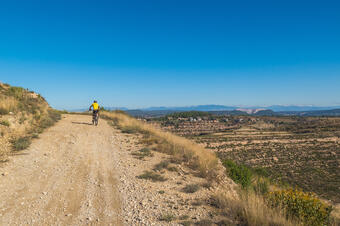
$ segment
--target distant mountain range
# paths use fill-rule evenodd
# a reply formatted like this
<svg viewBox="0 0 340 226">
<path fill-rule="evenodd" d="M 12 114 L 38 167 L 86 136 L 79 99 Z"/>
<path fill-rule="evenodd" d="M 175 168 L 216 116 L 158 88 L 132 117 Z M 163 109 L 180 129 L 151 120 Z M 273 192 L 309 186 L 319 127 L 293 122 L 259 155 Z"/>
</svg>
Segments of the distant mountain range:
<svg viewBox="0 0 340 226">
<path fill-rule="evenodd" d="M 289 116 L 290 115 L 307 116 L 340 116 L 340 108 L 338 109 L 327 110 L 323 110 L 305 111 L 292 111 L 282 112 L 278 112 L 278 114 L 283 115 Z"/>
<path fill-rule="evenodd" d="M 216 111 L 229 110 L 233 110 L 237 108 L 237 107 L 232 106 L 214 105 L 198 105 L 196 106 L 175 107 L 153 107 L 140 109 L 138 110 L 147 111 Z"/>
<path fill-rule="evenodd" d="M 189 111 L 202 111 L 209 112 L 216 115 L 245 115 L 268 116 L 332 116 L 340 116 L 340 106 L 329 106 L 325 107 L 315 106 L 286 106 L 276 105 L 265 107 L 243 107 L 235 106 L 213 105 L 197 105 L 199 106 L 177 107 L 154 107 L 141 109 L 131 110 L 125 110 L 130 114 L 134 116 L 141 117 L 157 117 L 166 115 L 172 113 L 176 112 Z"/>
<path fill-rule="evenodd" d="M 340 106 L 296 106 L 292 105 L 288 106 L 280 105 L 275 105 L 263 107 L 259 106 L 243 107 L 245 106 L 235 106 L 213 105 L 198 105 L 196 106 L 174 107 L 153 107 L 137 109 L 130 109 L 122 107 L 105 107 L 105 109 L 110 110 L 123 110 L 127 112 L 133 116 L 154 117 L 163 116 L 172 113 L 176 112 L 191 111 L 203 111 L 218 115 L 240 115 L 277 116 L 294 116 L 292 115 L 301 116 L 340 116 Z M 73 111 L 79 112 L 88 110 L 86 109 L 78 109 Z"/>
<path fill-rule="evenodd" d="M 253 106 L 249 107 L 239 106 L 235 106 L 215 105 L 199 105 L 195 106 L 175 107 L 154 107 L 138 109 L 138 110 L 147 111 L 216 111 L 245 110 L 271 110 L 275 112 L 286 111 L 304 111 L 325 110 L 330 110 L 340 108 L 340 106 L 303 106 L 287 105 L 289 106 L 281 105 L 275 105 L 263 107 L 264 106 Z"/>
</svg>

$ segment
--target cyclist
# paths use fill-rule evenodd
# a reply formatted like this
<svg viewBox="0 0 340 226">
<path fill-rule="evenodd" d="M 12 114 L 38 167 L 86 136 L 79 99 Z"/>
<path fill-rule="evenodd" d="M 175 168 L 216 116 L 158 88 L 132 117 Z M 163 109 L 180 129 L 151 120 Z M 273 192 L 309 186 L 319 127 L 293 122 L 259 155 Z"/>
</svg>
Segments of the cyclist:
<svg viewBox="0 0 340 226">
<path fill-rule="evenodd" d="M 96 117 L 98 121 L 98 116 L 100 108 L 100 107 L 96 100 L 95 99 L 93 103 L 90 107 L 89 110 L 90 112 L 92 107 L 93 110 L 93 123 L 95 123 L 95 120 L 94 120 Z"/>
</svg>

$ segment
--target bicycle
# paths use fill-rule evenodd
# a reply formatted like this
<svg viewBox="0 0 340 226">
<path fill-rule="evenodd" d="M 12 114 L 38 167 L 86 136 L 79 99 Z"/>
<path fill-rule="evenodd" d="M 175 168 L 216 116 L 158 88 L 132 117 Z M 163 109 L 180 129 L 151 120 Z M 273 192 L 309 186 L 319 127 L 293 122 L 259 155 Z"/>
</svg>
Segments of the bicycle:
<svg viewBox="0 0 340 226">
<path fill-rule="evenodd" d="M 93 111 L 92 124 L 96 126 L 98 125 L 99 116 L 99 112 L 97 111 Z"/>
</svg>

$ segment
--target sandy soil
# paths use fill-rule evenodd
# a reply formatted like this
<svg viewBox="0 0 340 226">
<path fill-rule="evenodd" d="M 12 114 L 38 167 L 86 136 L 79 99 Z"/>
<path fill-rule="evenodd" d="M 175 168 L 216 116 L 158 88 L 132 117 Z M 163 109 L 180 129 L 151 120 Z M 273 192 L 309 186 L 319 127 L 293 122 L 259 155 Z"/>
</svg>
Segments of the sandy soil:
<svg viewBox="0 0 340 226">
<path fill-rule="evenodd" d="M 98 127 L 89 125 L 90 116 L 66 115 L 57 125 L 49 129 L 36 140 L 32 144 L 29 149 L 18 153 L 10 159 L 10 162 L 3 164 L 0 168 L 0 225 L 122 225 L 120 196 L 118 191 L 117 178 L 115 167 L 116 160 L 113 129 L 105 121 L 101 120 Z"/>
</svg>

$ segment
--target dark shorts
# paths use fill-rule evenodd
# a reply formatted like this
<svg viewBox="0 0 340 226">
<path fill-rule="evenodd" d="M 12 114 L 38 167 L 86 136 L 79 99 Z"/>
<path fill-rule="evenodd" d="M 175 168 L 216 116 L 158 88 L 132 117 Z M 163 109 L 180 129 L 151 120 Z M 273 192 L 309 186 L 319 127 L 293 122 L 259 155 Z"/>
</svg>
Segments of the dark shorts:
<svg viewBox="0 0 340 226">
<path fill-rule="evenodd" d="M 97 114 L 99 111 L 100 110 L 93 110 L 93 115 Z"/>
</svg>

